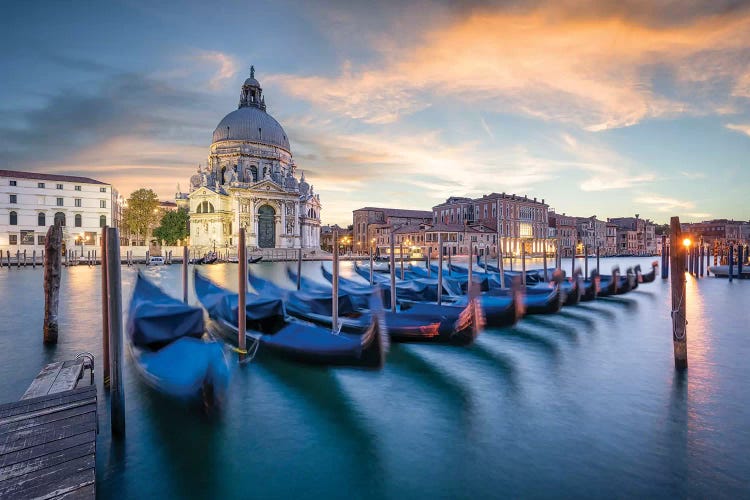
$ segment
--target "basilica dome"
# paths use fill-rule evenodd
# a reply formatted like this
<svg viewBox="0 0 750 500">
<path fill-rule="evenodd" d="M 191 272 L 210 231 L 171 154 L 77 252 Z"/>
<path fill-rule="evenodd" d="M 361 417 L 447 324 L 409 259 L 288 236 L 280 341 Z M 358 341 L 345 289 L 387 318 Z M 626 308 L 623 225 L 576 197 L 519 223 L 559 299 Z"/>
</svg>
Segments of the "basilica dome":
<svg viewBox="0 0 750 500">
<path fill-rule="evenodd" d="M 217 126 L 213 133 L 213 143 L 229 140 L 249 141 L 279 147 L 290 153 L 290 145 L 285 132 L 280 124 L 269 114 L 257 107 L 242 107 L 226 115 Z"/>
<path fill-rule="evenodd" d="M 266 107 L 260 84 L 255 78 L 254 67 L 251 67 L 251 75 L 242 85 L 238 109 L 226 115 L 217 126 L 213 133 L 213 143 L 227 140 L 242 141 L 248 141 L 278 147 L 290 152 L 290 145 L 286 133 L 278 122 L 266 112 Z"/>
</svg>

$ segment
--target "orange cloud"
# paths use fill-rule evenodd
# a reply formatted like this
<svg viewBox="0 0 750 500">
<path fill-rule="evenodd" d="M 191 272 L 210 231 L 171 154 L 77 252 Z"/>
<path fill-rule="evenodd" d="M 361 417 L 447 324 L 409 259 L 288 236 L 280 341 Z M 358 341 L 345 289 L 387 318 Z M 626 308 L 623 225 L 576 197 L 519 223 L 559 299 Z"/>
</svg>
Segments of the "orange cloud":
<svg viewBox="0 0 750 500">
<path fill-rule="evenodd" d="M 720 107 L 727 110 L 730 97 L 747 95 L 750 70 L 737 62 L 750 51 L 750 13 L 735 13 L 699 18 L 678 25 L 658 27 L 616 15 L 584 18 L 566 17 L 557 8 L 543 7 L 527 13 L 484 11 L 426 32 L 415 44 L 400 47 L 385 43 L 376 45 L 381 60 L 356 70 L 348 61 L 336 77 L 300 77 L 292 75 L 278 75 L 268 78 L 293 96 L 310 101 L 340 115 L 376 124 L 388 123 L 447 99 L 481 104 L 483 109 L 524 114 L 547 120 L 571 123 L 592 131 L 632 125 L 644 119 L 688 113 L 714 113 Z M 658 75 L 666 75 L 671 89 L 665 93 L 653 83 Z"/>
</svg>

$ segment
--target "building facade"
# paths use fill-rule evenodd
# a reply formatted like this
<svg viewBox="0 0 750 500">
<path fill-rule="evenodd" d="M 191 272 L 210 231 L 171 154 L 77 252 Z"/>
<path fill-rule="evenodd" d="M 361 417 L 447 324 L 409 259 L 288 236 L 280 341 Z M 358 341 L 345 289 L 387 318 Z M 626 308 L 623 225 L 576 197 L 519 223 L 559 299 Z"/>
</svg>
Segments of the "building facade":
<svg viewBox="0 0 750 500">
<path fill-rule="evenodd" d="M 548 224 L 555 229 L 556 241 L 555 243 L 562 257 L 570 257 L 575 255 L 578 239 L 576 223 L 576 217 L 566 215 L 565 213 L 559 215 L 552 210 L 548 214 Z"/>
<path fill-rule="evenodd" d="M 316 249 L 320 247 L 320 198 L 305 178 L 303 171 L 297 179 L 297 167 L 294 162 L 288 137 L 279 123 L 267 111 L 262 89 L 251 66 L 251 74 L 241 87 L 238 109 L 226 115 L 214 130 L 206 167 L 199 166 L 197 171 L 190 179 L 189 193 L 180 192 L 179 186 L 174 200 L 178 206 L 187 206 L 190 214 L 191 245 L 199 252 L 236 246 L 240 227 L 246 229 L 246 244 L 252 248 L 293 248 Z"/>
<path fill-rule="evenodd" d="M 432 213 L 428 211 L 403 209 L 371 207 L 365 207 L 353 211 L 353 246 L 355 251 L 366 254 L 376 248 L 380 249 L 388 245 L 388 241 L 383 242 L 383 235 L 404 225 L 417 225 L 431 222 Z"/>
<path fill-rule="evenodd" d="M 119 207 L 115 204 L 119 197 L 110 185 L 92 178 L 5 170 L 0 170 L 0 251 L 39 251 L 43 250 L 48 227 L 59 221 L 63 227 L 63 242 L 66 249 L 82 251 L 96 249 L 101 242 L 101 227 L 118 224 L 113 214 L 119 213 Z"/>
</svg>

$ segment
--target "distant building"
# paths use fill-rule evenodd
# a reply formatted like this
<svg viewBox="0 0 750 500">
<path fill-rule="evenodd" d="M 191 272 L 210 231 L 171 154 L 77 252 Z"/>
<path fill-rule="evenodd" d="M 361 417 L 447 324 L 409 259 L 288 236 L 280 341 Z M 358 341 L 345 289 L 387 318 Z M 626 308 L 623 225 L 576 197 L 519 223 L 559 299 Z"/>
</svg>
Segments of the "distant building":
<svg viewBox="0 0 750 500">
<path fill-rule="evenodd" d="M 743 221 L 738 221 L 726 219 L 716 219 L 708 221 L 704 221 L 697 223 L 681 223 L 681 232 L 688 233 L 694 238 L 698 239 L 702 238 L 705 243 L 713 244 L 715 242 L 721 244 L 732 242 L 741 242 L 750 243 L 750 223 Z"/>
<path fill-rule="evenodd" d="M 578 240 L 576 222 L 576 217 L 566 215 L 565 213 L 559 215 L 553 211 L 548 211 L 548 222 L 549 226 L 555 228 L 556 240 L 556 244 L 562 257 L 570 257 L 575 255 Z"/>
<path fill-rule="evenodd" d="M 404 225 L 428 223 L 432 221 L 432 213 L 428 211 L 392 208 L 364 207 L 353 211 L 353 245 L 356 251 L 367 253 L 373 248 L 383 246 L 382 242 L 377 239 L 388 233 L 391 229 L 395 230 Z"/>
<path fill-rule="evenodd" d="M 630 255 L 651 255 L 656 254 L 655 227 L 654 223 L 649 220 L 640 218 L 637 213 L 634 217 L 629 217 L 609 218 L 608 222 L 615 224 L 618 228 L 618 253 Z M 628 231 L 633 232 L 634 234 L 619 235 L 620 233 Z M 623 247 L 623 241 L 627 243 Z"/>
<path fill-rule="evenodd" d="M 0 170 L 0 250 L 14 252 L 18 250 L 39 251 L 43 248 L 48 227 L 59 221 L 63 227 L 63 241 L 66 249 L 91 250 L 101 244 L 101 227 L 118 224 L 119 219 L 112 215 L 120 213 L 119 196 L 110 184 L 85 177 L 5 170 Z"/>
</svg>

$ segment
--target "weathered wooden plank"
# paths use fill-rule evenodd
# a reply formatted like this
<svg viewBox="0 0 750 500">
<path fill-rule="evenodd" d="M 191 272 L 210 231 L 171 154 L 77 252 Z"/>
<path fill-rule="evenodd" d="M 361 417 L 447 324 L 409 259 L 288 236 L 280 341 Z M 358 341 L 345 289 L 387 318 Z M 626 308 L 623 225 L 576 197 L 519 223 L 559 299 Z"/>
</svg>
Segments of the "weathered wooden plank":
<svg viewBox="0 0 750 500">
<path fill-rule="evenodd" d="M 95 478 L 95 460 L 94 455 L 88 455 L 62 463 L 58 467 L 44 469 L 20 476 L 11 481 L 0 482 L 0 498 L 6 499 L 25 498 L 52 498 L 75 490 L 90 484 L 94 484 Z"/>
<path fill-rule="evenodd" d="M 0 435 L 11 433 L 19 430 L 36 426 L 46 423 L 63 420 L 69 417 L 89 412 L 96 411 L 96 399 L 92 398 L 81 401 L 70 403 L 21 415 L 0 419 Z"/>
<path fill-rule="evenodd" d="M 64 362 L 57 362 L 46 365 L 32 382 L 24 394 L 21 398 L 22 400 L 40 396 L 47 395 L 59 372 L 62 368 Z"/>
<path fill-rule="evenodd" d="M 53 500 L 84 500 L 91 499 L 95 498 L 95 493 L 96 491 L 95 484 L 90 484 L 55 497 L 53 497 Z"/>
<path fill-rule="evenodd" d="M 32 399 L 22 400 L 15 402 L 3 404 L 0 408 L 0 418 L 26 413 L 42 409 L 91 397 L 96 394 L 96 390 L 95 386 L 85 386 L 85 387 L 50 395 L 40 396 Z"/>
<path fill-rule="evenodd" d="M 51 394 L 75 389 L 78 381 L 81 378 L 83 369 L 83 361 L 74 363 L 66 362 L 60 370 L 48 393 Z"/>
<path fill-rule="evenodd" d="M 90 441 L 76 446 L 43 455 L 38 456 L 31 459 L 19 462 L 0 468 L 0 484 L 5 481 L 46 468 L 55 467 L 68 461 L 89 455 L 93 455 L 95 451 L 95 441 Z"/>
<path fill-rule="evenodd" d="M 76 434 L 93 430 L 96 430 L 96 413 L 85 413 L 87 414 L 72 417 L 63 423 L 57 422 L 42 425 L 32 429 L 24 429 L 13 435 L 9 435 L 4 439 L 0 439 L 0 454 L 7 453 L 34 446 L 51 441 L 66 438 Z"/>
<path fill-rule="evenodd" d="M 65 438 L 22 449 L 17 451 L 0 455 L 0 467 L 6 467 L 22 461 L 29 460 L 48 454 L 53 453 L 90 442 L 95 442 L 96 436 L 96 431 L 88 431 Z"/>
</svg>

